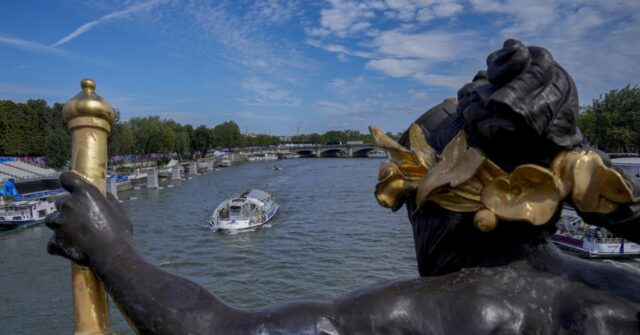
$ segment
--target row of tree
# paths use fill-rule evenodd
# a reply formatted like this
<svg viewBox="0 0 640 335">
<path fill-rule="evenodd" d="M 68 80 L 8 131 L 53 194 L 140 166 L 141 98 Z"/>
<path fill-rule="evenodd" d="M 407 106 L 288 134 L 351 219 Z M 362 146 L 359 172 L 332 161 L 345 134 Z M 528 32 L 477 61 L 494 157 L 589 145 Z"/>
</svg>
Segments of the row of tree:
<svg viewBox="0 0 640 335">
<path fill-rule="evenodd" d="M 169 119 L 162 119 L 158 116 L 135 117 L 125 121 L 120 120 L 120 113 L 116 109 L 116 121 L 112 127 L 109 139 L 109 157 L 124 156 L 147 157 L 151 154 L 165 154 L 173 151 L 180 157 L 204 156 L 210 149 L 223 148 L 264 147 L 288 143 L 324 144 L 337 141 L 359 140 L 370 143 L 370 136 L 353 131 L 330 131 L 324 134 L 297 135 L 285 141 L 278 136 L 241 134 L 239 125 L 233 121 L 224 122 L 212 128 L 202 125 L 195 127 L 181 124 Z M 24 103 L 18 103 L 8 100 L 0 100 L 0 156 L 46 156 L 49 166 L 57 168 L 64 166 L 70 158 L 70 135 L 62 114 L 63 104 L 57 103 L 50 106 L 42 99 L 35 100 L 31 99 Z"/>
</svg>

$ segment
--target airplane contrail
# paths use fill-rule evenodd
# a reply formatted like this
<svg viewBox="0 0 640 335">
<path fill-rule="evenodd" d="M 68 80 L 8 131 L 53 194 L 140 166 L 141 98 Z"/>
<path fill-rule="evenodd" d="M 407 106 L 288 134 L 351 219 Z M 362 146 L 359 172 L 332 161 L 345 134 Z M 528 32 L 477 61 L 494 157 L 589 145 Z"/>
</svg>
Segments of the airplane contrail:
<svg viewBox="0 0 640 335">
<path fill-rule="evenodd" d="M 101 18 L 85 23 L 69 34 L 65 36 L 50 46 L 54 48 L 64 44 L 68 42 L 89 31 L 98 25 L 102 23 L 106 22 L 132 14 L 152 7 L 164 2 L 167 2 L 167 0 L 152 0 L 147 2 L 135 4 L 118 11 L 113 12 L 103 16 Z"/>
</svg>

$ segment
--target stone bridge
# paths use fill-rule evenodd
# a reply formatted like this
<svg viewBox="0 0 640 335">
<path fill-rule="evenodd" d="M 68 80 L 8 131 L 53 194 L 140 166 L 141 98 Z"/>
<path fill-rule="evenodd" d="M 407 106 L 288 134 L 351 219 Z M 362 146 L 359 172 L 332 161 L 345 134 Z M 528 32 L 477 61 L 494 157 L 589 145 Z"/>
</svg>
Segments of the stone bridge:
<svg viewBox="0 0 640 335">
<path fill-rule="evenodd" d="M 342 144 L 340 145 L 325 145 L 304 147 L 290 148 L 291 151 L 298 154 L 302 157 L 368 157 L 367 154 L 371 151 L 377 149 L 376 147 L 370 144 Z"/>
</svg>

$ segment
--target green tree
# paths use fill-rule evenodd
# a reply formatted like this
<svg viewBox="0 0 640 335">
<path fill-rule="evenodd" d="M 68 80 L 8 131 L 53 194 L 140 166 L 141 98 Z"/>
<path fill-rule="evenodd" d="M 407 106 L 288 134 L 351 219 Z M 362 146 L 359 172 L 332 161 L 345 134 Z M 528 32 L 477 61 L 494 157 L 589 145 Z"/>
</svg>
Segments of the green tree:
<svg viewBox="0 0 640 335">
<path fill-rule="evenodd" d="M 190 157 L 191 151 L 190 144 L 190 140 L 189 136 L 187 132 L 183 130 L 183 131 L 176 133 L 176 137 L 174 151 L 177 152 L 180 157 Z"/>
<path fill-rule="evenodd" d="M 0 148 L 2 148 L 2 154 L 7 155 L 23 156 L 30 155 L 42 155 L 46 133 L 42 131 L 42 124 L 39 116 L 36 111 L 27 104 L 20 103 L 18 104 L 8 100 L 0 100 Z"/>
<path fill-rule="evenodd" d="M 134 153 L 135 147 L 135 137 L 128 123 L 115 123 L 111 128 L 111 133 L 109 137 L 109 153 L 111 156 L 120 155 L 126 155 Z"/>
<path fill-rule="evenodd" d="M 236 122 L 232 121 L 228 121 L 214 127 L 211 132 L 211 141 L 213 146 L 218 147 L 225 147 L 227 148 L 240 146 L 242 143 L 242 137 L 239 126 Z"/>
<path fill-rule="evenodd" d="M 60 128 L 58 128 L 51 131 L 47 137 L 44 149 L 45 155 L 47 159 L 47 166 L 54 168 L 62 168 L 71 157 L 71 138 L 67 132 Z"/>
<path fill-rule="evenodd" d="M 581 126 L 588 141 L 593 145 L 604 151 L 611 152 L 638 152 L 640 149 L 640 134 L 638 133 L 640 128 L 640 88 L 628 85 L 621 89 L 614 89 L 594 100 L 592 106 L 592 110 L 593 116 L 583 116 L 579 121 Z"/>
<path fill-rule="evenodd" d="M 196 151 L 200 152 L 201 157 L 205 157 L 207 151 L 210 147 L 210 133 L 208 128 L 204 125 L 200 125 L 194 130 L 192 140 L 195 150 Z"/>
</svg>

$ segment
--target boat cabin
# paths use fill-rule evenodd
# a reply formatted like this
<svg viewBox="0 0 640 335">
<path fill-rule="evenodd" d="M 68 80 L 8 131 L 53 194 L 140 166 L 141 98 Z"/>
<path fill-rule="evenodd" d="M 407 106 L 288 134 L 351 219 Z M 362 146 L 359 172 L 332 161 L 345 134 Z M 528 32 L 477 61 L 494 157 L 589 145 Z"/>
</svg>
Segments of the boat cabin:
<svg viewBox="0 0 640 335">
<path fill-rule="evenodd" d="M 13 221 L 28 220 L 35 219 L 33 220 L 41 219 L 47 216 L 48 212 L 46 207 L 38 206 L 38 202 L 32 201 L 30 202 L 16 202 L 2 206 L 0 209 L 0 221 Z"/>
<path fill-rule="evenodd" d="M 223 206 L 219 211 L 219 217 L 222 219 L 238 219 L 255 217 L 263 215 L 263 210 L 272 200 L 271 195 L 265 192 L 258 190 L 251 190 L 243 193 L 238 197 L 230 200 L 226 202 L 226 206 Z"/>
</svg>

